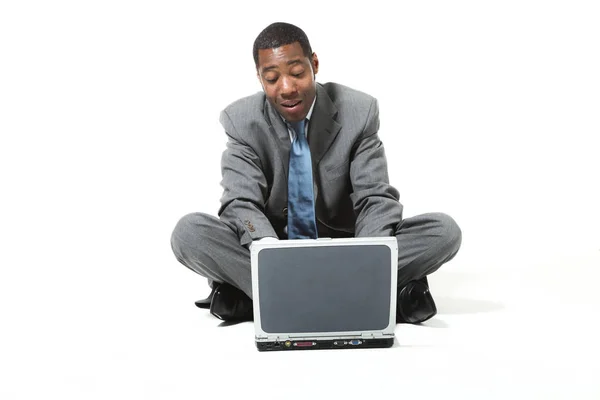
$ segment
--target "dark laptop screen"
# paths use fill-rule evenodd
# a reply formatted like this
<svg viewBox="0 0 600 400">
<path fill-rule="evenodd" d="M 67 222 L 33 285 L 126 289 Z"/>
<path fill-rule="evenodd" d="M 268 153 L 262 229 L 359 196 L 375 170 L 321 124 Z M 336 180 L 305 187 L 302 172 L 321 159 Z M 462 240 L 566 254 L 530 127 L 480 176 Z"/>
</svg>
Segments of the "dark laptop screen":
<svg viewBox="0 0 600 400">
<path fill-rule="evenodd" d="M 389 246 L 379 245 L 351 245 L 349 246 L 325 246 L 264 249 L 258 255 L 259 295 L 262 330 L 268 333 L 286 333 L 333 332 L 375 330 L 383 330 L 388 326 L 390 313 L 391 271 L 391 254 Z"/>
</svg>

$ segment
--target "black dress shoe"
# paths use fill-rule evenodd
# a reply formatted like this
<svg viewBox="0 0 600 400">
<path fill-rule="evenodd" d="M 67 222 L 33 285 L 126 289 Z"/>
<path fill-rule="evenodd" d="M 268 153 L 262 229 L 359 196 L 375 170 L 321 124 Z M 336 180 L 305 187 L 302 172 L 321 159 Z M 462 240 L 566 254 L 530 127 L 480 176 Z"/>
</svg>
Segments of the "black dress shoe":
<svg viewBox="0 0 600 400">
<path fill-rule="evenodd" d="M 253 318 L 253 305 L 252 301 L 244 292 L 229 284 L 223 283 L 216 288 L 213 295 L 210 307 L 210 313 L 216 317 L 224 321 L 251 321 Z"/>
<path fill-rule="evenodd" d="M 426 279 L 419 280 L 410 282 L 397 293 L 397 322 L 402 324 L 402 322 L 415 324 L 423 322 L 431 318 L 438 312 L 430 292 Z"/>
<path fill-rule="evenodd" d="M 213 285 L 212 290 L 208 297 L 204 299 L 196 301 L 195 304 L 198 307 L 204 309 L 210 309 L 210 307 L 214 294 L 217 289 L 221 284 L 214 281 Z"/>
</svg>

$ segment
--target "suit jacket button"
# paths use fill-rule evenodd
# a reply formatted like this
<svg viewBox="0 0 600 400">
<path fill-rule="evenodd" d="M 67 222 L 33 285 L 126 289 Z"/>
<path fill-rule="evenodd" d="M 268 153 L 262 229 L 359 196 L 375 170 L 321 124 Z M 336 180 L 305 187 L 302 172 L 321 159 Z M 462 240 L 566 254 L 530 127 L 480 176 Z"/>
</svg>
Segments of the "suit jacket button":
<svg viewBox="0 0 600 400">
<path fill-rule="evenodd" d="M 282 211 L 285 217 L 286 216 L 288 215 L 288 208 L 286 207 L 284 207 Z"/>
</svg>

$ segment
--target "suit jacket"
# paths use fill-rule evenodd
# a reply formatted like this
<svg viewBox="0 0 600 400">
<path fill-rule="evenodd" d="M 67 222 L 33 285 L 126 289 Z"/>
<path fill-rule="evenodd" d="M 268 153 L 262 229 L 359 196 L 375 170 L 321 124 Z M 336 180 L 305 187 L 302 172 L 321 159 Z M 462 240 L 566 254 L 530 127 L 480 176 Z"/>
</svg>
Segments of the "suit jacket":
<svg viewBox="0 0 600 400">
<path fill-rule="evenodd" d="M 402 207 L 397 190 L 389 184 L 386 158 L 383 145 L 378 136 L 379 114 L 377 100 L 369 95 L 335 83 L 317 84 L 316 101 L 308 128 L 308 139 L 312 158 L 317 228 L 320 237 L 393 236 L 402 217 Z M 242 246 L 260 238 L 270 236 L 285 238 L 284 228 L 287 224 L 287 183 L 289 156 L 291 143 L 287 127 L 278 113 L 266 98 L 262 91 L 254 95 L 235 101 L 221 112 L 220 121 L 228 137 L 228 143 L 222 157 L 222 181 L 223 193 L 218 217 L 239 235 Z"/>
</svg>

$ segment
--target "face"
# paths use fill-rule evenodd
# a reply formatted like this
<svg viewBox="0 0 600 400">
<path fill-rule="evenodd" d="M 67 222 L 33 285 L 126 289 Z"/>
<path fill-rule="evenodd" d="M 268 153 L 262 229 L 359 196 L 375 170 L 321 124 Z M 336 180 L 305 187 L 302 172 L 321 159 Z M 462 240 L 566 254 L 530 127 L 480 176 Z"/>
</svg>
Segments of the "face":
<svg viewBox="0 0 600 400">
<path fill-rule="evenodd" d="M 310 58 L 305 56 L 299 42 L 272 49 L 262 49 L 258 51 L 258 63 L 257 74 L 267 98 L 276 109 L 287 121 L 294 122 L 300 121 L 306 117 L 316 96 L 316 85 L 315 76 L 318 71 L 318 58 L 314 52 Z"/>
</svg>

